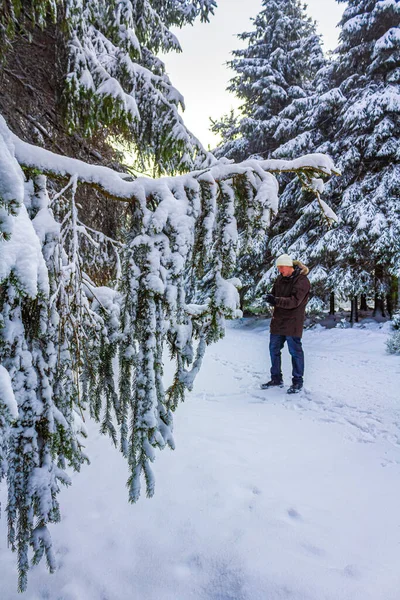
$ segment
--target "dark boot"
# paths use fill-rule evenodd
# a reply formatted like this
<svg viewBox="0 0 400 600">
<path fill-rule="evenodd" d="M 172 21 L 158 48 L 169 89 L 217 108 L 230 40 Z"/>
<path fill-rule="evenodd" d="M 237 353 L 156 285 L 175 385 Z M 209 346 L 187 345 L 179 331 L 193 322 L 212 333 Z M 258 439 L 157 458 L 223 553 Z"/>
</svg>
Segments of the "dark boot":
<svg viewBox="0 0 400 600">
<path fill-rule="evenodd" d="M 260 385 L 261 389 L 268 389 L 274 387 L 278 387 L 282 388 L 283 386 L 284 385 L 282 380 L 271 379 L 269 382 L 265 383 L 264 383 Z"/>
<path fill-rule="evenodd" d="M 290 394 L 294 394 L 298 393 L 302 390 L 303 384 L 301 383 L 295 382 L 297 383 L 294 383 L 288 388 L 287 393 Z"/>
</svg>

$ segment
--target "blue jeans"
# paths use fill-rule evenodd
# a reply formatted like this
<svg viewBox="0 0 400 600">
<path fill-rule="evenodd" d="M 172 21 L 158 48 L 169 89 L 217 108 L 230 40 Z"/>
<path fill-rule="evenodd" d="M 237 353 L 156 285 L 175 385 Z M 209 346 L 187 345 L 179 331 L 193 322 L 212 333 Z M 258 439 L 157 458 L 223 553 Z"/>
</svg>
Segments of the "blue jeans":
<svg viewBox="0 0 400 600">
<path fill-rule="evenodd" d="M 304 368 L 304 354 L 300 337 L 270 334 L 270 341 L 269 346 L 271 361 L 271 379 L 281 381 L 283 379 L 281 367 L 281 351 L 286 341 L 287 341 L 289 352 L 292 358 L 292 382 L 295 383 L 303 384 Z"/>
</svg>

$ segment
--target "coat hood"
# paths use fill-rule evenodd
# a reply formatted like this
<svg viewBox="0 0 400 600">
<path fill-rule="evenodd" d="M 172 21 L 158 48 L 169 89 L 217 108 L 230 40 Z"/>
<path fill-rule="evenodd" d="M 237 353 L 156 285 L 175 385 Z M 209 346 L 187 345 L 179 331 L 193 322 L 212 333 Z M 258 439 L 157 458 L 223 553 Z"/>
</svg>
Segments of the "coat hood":
<svg viewBox="0 0 400 600">
<path fill-rule="evenodd" d="M 293 263 L 294 268 L 296 268 L 296 267 L 300 270 L 300 274 L 303 275 L 307 275 L 309 272 L 309 268 L 300 261 L 296 260 L 294 260 Z"/>
</svg>

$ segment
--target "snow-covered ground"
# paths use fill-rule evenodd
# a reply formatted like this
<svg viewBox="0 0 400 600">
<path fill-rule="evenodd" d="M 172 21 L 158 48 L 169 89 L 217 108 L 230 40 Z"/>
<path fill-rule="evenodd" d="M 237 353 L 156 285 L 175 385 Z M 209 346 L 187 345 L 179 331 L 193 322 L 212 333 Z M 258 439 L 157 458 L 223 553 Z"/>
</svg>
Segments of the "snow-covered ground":
<svg viewBox="0 0 400 600">
<path fill-rule="evenodd" d="M 260 600 L 399 600 L 400 592 L 400 358 L 385 354 L 386 327 L 307 331 L 303 338 L 306 355 L 306 390 L 298 396 L 287 396 L 284 389 L 261 391 L 258 385 L 268 377 L 268 324 L 244 320 L 230 325 L 226 338 L 209 349 L 192 393 L 175 416 L 176 452 L 160 452 L 154 467 L 157 482 L 156 495 L 151 501 L 143 497 L 135 507 L 127 504 L 127 468 L 122 458 L 92 424 L 87 448 L 93 463 L 74 476 L 72 487 L 61 492 L 62 523 L 51 527 L 59 564 L 57 573 L 49 576 L 43 563 L 31 571 L 28 591 L 22 596 L 16 593 L 16 557 L 6 547 L 6 522 L 4 511 L 0 524 L 0 600 Z M 290 384 L 290 361 L 284 348 L 284 375 Z"/>
</svg>

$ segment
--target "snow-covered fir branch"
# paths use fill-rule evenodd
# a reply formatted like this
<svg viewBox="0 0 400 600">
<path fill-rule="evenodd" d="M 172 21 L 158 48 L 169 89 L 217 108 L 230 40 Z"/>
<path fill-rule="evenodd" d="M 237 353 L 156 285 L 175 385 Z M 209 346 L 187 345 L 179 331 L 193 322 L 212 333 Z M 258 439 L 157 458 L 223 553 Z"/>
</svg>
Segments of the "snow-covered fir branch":
<svg viewBox="0 0 400 600">
<path fill-rule="evenodd" d="M 58 155 L 20 141 L 0 117 L 0 229 L 0 263 L 2 326 L 0 330 L 1 376 L 4 398 L 0 405 L 0 475 L 7 478 L 8 496 L 9 542 L 18 553 L 19 589 L 26 589 L 30 546 L 36 563 L 45 555 L 51 571 L 56 567 L 47 525 L 60 519 L 58 496 L 60 483 L 69 485 L 67 466 L 77 470 L 88 460 L 83 447 L 85 413 L 100 422 L 101 432 L 108 434 L 130 463 L 129 500 L 136 502 L 144 479 L 147 496 L 153 495 L 155 484 L 151 467 L 157 448 L 174 447 L 172 415 L 200 369 L 206 346 L 224 335 L 224 320 L 238 315 L 240 281 L 233 277 L 240 238 L 264 233 L 278 207 L 278 184 L 272 172 L 286 171 L 298 173 L 305 184 L 320 190 L 315 180 L 337 172 L 330 158 L 319 153 L 292 160 L 247 161 L 239 164 L 211 158 L 209 167 L 176 177 L 126 179 L 121 173 Z M 96 187 L 112 198 L 125 201 L 130 207 L 125 236 L 116 241 L 83 225 L 75 195 L 80 184 Z M 175 375 L 170 383 L 163 376 L 163 362 L 167 350 L 175 364 Z M 106 275 L 107 285 L 96 285 L 98 265 Z M 60 180 L 67 182 L 60 191 L 54 191 Z"/>
</svg>

